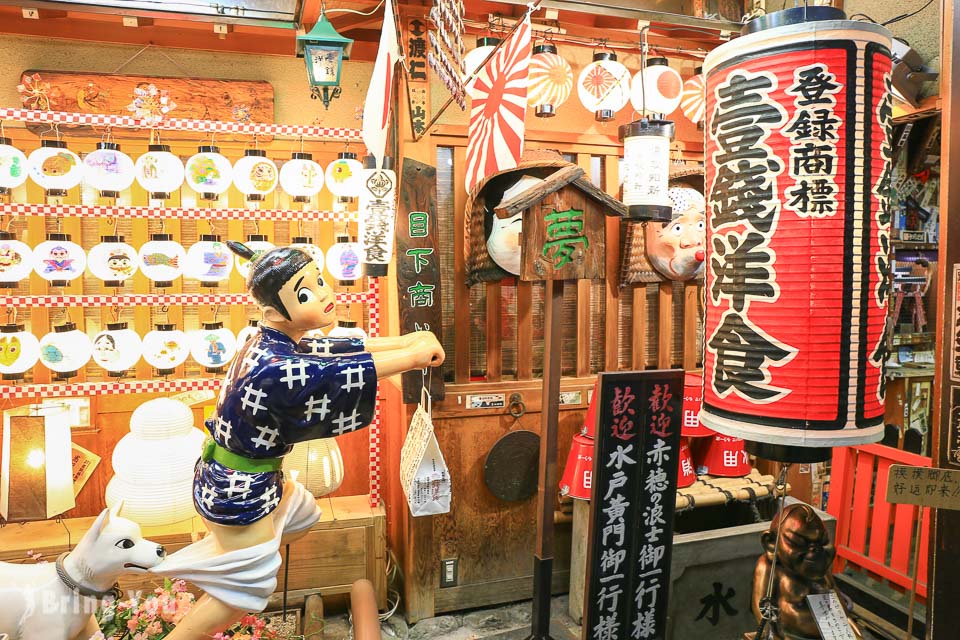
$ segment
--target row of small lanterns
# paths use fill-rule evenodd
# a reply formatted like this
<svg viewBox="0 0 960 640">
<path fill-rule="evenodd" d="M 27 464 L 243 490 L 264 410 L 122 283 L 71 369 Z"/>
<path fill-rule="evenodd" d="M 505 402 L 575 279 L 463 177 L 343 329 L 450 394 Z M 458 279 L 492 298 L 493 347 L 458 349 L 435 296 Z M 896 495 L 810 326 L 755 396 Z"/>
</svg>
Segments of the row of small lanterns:
<svg viewBox="0 0 960 640">
<path fill-rule="evenodd" d="M 72 322 L 61 324 L 39 339 L 20 324 L 0 324 L 0 372 L 5 380 L 19 380 L 38 362 L 55 373 L 57 380 L 70 379 L 91 360 L 115 377 L 121 377 L 139 362 L 141 357 L 161 375 L 170 375 L 190 357 L 211 372 L 219 372 L 234 358 L 238 349 L 258 331 L 257 321 L 252 320 L 236 336 L 220 322 L 203 322 L 201 329 L 185 332 L 170 324 L 158 324 L 142 338 L 124 322 L 108 323 L 106 329 L 96 334 L 92 339 Z M 366 337 L 365 331 L 352 321 L 341 321 L 329 332 L 328 337 Z M 313 338 L 323 335 L 315 332 Z"/>
<path fill-rule="evenodd" d="M 48 196 L 62 196 L 82 181 L 99 191 L 102 197 L 116 197 L 136 182 L 150 194 L 151 199 L 166 200 L 185 183 L 205 200 L 216 200 L 233 185 L 251 202 L 261 201 L 279 186 L 297 202 L 307 202 L 326 185 L 332 194 L 339 197 L 357 197 L 362 190 L 362 166 L 355 153 L 343 152 L 324 169 L 309 153 L 297 152 L 279 168 L 261 149 L 247 149 L 242 157 L 232 164 L 216 146 L 204 145 L 184 163 L 171 152 L 168 145 L 150 144 L 147 151 L 135 160 L 121 151 L 118 143 L 102 142 L 82 159 L 61 140 L 42 140 L 41 146 L 27 155 L 12 145 L 9 138 L 0 138 L 0 193 L 21 186 L 29 178 L 46 190 Z"/>
</svg>

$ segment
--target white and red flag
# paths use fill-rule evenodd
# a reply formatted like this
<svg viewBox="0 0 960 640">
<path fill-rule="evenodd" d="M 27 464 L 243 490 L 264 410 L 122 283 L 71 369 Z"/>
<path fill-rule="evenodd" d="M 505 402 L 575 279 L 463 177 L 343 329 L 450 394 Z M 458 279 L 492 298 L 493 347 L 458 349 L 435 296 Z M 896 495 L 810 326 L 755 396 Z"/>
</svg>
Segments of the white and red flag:
<svg viewBox="0 0 960 640">
<path fill-rule="evenodd" d="M 471 91 L 471 106 L 467 155 L 466 186 L 468 194 L 485 176 L 514 167 L 518 164 L 523 150 L 527 104 L 528 68 L 531 55 L 531 32 L 529 11 L 512 36 L 481 69 L 477 75 Z"/>
<path fill-rule="evenodd" d="M 377 168 L 381 168 L 386 144 L 393 86 L 395 64 L 401 58 L 392 1 L 384 0 L 384 16 L 378 52 L 364 106 L 362 130 L 362 138 L 369 152 L 376 158 Z"/>
</svg>

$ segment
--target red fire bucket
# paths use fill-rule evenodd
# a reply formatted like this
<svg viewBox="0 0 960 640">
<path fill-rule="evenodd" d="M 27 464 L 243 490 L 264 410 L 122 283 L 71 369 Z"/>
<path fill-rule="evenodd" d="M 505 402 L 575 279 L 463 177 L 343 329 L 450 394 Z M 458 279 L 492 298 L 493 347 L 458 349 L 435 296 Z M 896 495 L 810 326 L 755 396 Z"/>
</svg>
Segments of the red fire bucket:
<svg viewBox="0 0 960 640">
<path fill-rule="evenodd" d="M 697 374 L 687 373 L 685 379 L 683 405 L 683 417 L 681 433 L 683 437 L 704 437 L 713 435 L 715 432 L 702 424 L 699 417 L 702 403 L 703 391 L 703 377 Z"/>
<path fill-rule="evenodd" d="M 596 407 L 598 400 L 598 382 L 596 382 L 588 404 L 588 408 L 582 429 L 581 434 L 591 438 L 595 438 Z"/>
<path fill-rule="evenodd" d="M 677 489 L 690 486 L 695 482 L 697 478 L 689 445 L 685 439 L 682 438 L 679 457 Z"/>
<path fill-rule="evenodd" d="M 705 179 L 708 211 L 705 312 L 704 399 L 700 418 L 704 425 L 721 433 L 746 439 L 749 452 L 768 459 L 803 462 L 828 459 L 831 447 L 875 442 L 883 436 L 885 343 L 884 327 L 889 291 L 889 204 L 892 110 L 890 98 L 891 34 L 879 25 L 845 20 L 841 11 L 810 12 L 823 19 L 779 26 L 784 20 L 760 18 L 747 26 L 748 33 L 713 50 L 706 57 Z"/>
<path fill-rule="evenodd" d="M 740 477 L 748 475 L 751 470 L 747 452 L 744 448 L 744 441 L 739 438 L 723 435 L 718 433 L 708 440 L 703 441 L 697 451 L 697 473 L 721 477 Z"/>
<path fill-rule="evenodd" d="M 578 433 L 573 438 L 572 445 L 560 484 L 560 495 L 569 496 L 576 499 L 589 500 L 591 496 L 594 440 Z"/>
</svg>

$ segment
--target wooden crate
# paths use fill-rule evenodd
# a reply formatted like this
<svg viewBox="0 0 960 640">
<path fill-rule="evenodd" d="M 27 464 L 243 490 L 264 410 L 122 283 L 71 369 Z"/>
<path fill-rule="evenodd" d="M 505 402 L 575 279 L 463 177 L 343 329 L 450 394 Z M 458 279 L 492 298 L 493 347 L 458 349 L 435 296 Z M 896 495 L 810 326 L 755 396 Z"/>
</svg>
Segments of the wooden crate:
<svg viewBox="0 0 960 640">
<path fill-rule="evenodd" d="M 318 499 L 324 515 L 308 534 L 290 546 L 289 592 L 298 596 L 322 591 L 323 595 L 348 594 L 354 581 L 364 578 L 373 581 L 380 608 L 386 607 L 386 515 L 383 507 L 369 507 L 367 495 Z M 58 555 L 77 543 L 93 523 L 94 518 L 75 518 L 59 522 L 50 520 L 0 528 L 0 561 L 20 563 L 33 561 L 27 557 L 28 551 L 41 554 L 44 560 L 53 562 Z M 202 535 L 203 525 L 197 519 L 169 527 L 144 529 L 144 536 L 164 546 L 169 554 L 191 543 L 192 537 Z M 124 592 L 140 590 L 149 592 L 162 583 L 162 578 L 150 574 L 122 578 L 120 585 Z M 278 576 L 278 590 L 283 591 L 285 567 L 281 567 Z"/>
</svg>

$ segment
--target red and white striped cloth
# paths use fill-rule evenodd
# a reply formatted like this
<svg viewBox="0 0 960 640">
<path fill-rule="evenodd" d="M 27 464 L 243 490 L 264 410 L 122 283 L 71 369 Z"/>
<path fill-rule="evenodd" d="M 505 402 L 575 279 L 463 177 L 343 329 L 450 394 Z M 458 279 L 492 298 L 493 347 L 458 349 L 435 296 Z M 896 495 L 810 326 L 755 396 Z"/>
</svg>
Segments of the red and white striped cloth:
<svg viewBox="0 0 960 640">
<path fill-rule="evenodd" d="M 146 218 L 155 219 L 206 220 L 214 219 L 313 221 L 353 222 L 357 220 L 359 214 L 353 210 L 340 212 L 308 210 L 212 208 L 151 207 L 22 203 L 0 203 L 0 214 L 6 215 L 64 217 L 70 216 L 81 217 L 98 217 L 140 219 Z"/>
<path fill-rule="evenodd" d="M 371 507 L 377 507 L 380 501 L 381 485 L 381 431 L 380 408 L 382 399 L 378 395 L 378 400 L 368 432 L 369 452 L 369 503 Z M 378 278 L 370 278 L 370 303 L 368 309 L 368 334 L 372 337 L 379 337 L 380 329 L 380 283 Z"/>
<path fill-rule="evenodd" d="M 0 307 L 24 308 L 39 307 L 84 307 L 88 308 L 107 307 L 167 306 L 236 305 L 250 305 L 255 304 L 248 293 L 209 293 L 207 294 L 131 294 L 109 295 L 40 295 L 18 296 L 0 296 Z M 337 302 L 351 304 L 369 302 L 371 306 L 371 317 L 374 315 L 373 306 L 377 294 L 371 290 L 366 292 L 337 293 L 336 298 Z M 375 314 L 379 317 L 379 304 Z"/>
</svg>

